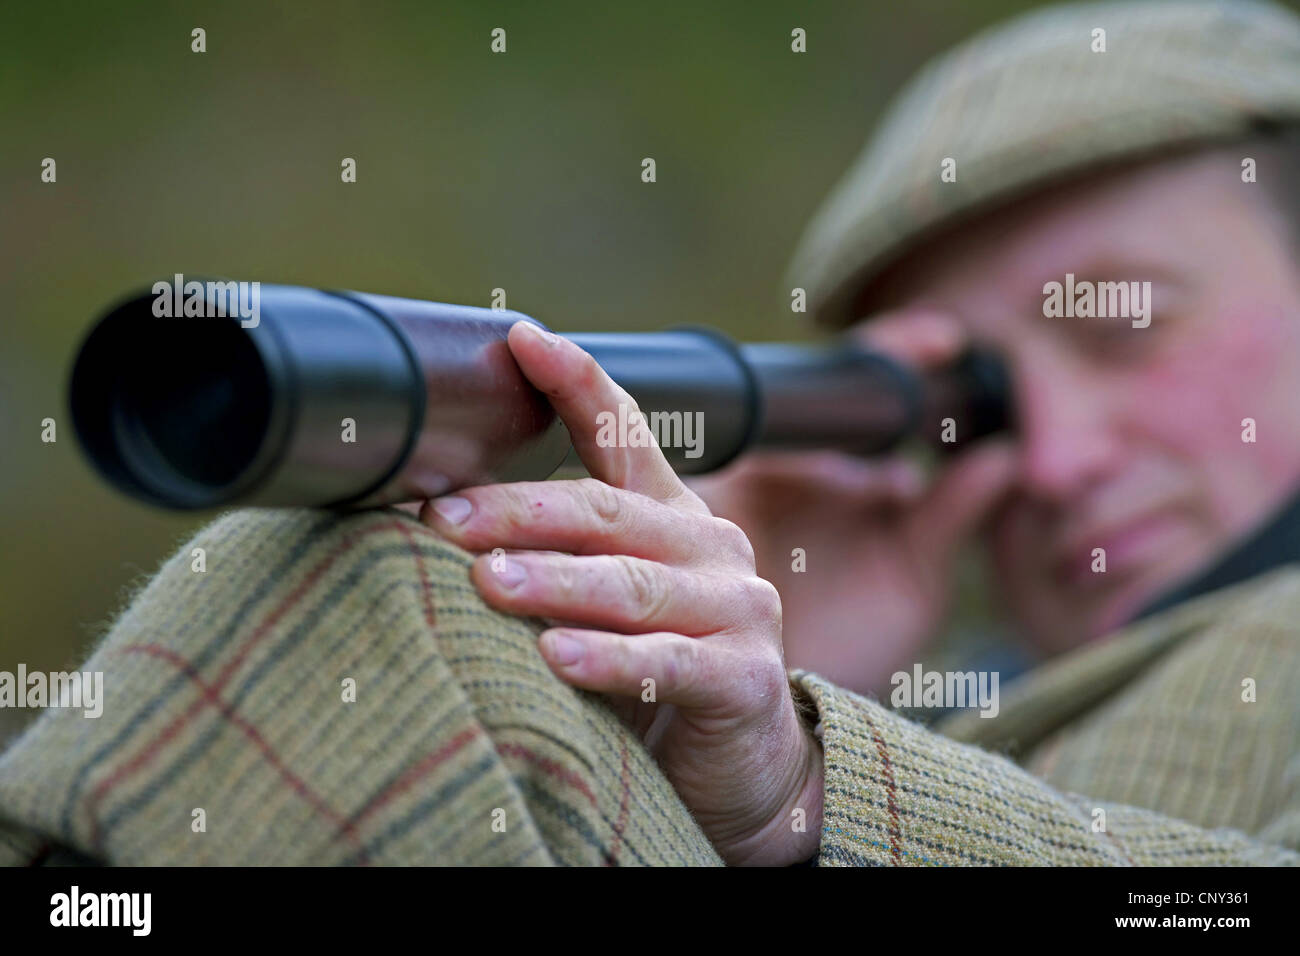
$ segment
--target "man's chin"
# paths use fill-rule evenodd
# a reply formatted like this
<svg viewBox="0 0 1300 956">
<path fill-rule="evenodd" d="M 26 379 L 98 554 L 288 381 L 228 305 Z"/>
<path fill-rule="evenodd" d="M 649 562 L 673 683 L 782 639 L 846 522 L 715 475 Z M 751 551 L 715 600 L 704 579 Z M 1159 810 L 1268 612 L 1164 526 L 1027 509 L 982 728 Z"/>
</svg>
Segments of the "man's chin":
<svg viewBox="0 0 1300 956">
<path fill-rule="evenodd" d="M 1102 640 L 1120 631 L 1134 620 L 1155 595 L 1148 590 L 1144 590 L 1134 596 L 1112 602 L 1099 609 L 1092 619 L 1092 625 L 1089 629 L 1089 634 L 1086 640 L 1090 642 Z"/>
<path fill-rule="evenodd" d="M 1038 626 L 1034 628 L 1036 643 L 1051 653 L 1061 653 L 1083 645 L 1105 641 L 1119 633 L 1130 624 L 1170 586 L 1162 577 L 1159 581 L 1134 581 L 1116 585 L 1103 594 L 1063 594 L 1051 615 L 1043 615 Z"/>
</svg>

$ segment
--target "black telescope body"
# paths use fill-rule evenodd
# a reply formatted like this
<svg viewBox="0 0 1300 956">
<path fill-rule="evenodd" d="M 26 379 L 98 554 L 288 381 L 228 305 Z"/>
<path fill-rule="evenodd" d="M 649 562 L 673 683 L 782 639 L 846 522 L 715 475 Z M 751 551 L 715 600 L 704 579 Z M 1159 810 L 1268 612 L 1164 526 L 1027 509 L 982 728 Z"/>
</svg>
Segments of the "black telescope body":
<svg viewBox="0 0 1300 956">
<path fill-rule="evenodd" d="M 521 313 L 364 294 L 258 284 L 237 311 L 228 284 L 201 283 L 193 290 L 194 316 L 160 308 L 166 283 L 114 306 L 92 329 L 75 360 L 69 399 L 77 435 L 97 470 L 121 490 L 155 505 L 189 510 L 229 505 L 361 507 L 422 499 L 471 485 L 547 478 L 573 456 L 568 433 L 544 397 L 523 378 L 504 340 Z M 912 437 L 950 448 L 1010 426 L 1006 373 L 994 355 L 973 352 L 942 372 L 920 376 L 886 357 L 849 345 L 736 344 L 708 328 L 681 328 L 653 333 L 568 334 L 632 395 L 673 468 L 684 474 L 708 473 L 752 448 L 833 449 L 864 455 L 885 453 Z M 603 425 L 610 440 L 626 441 L 637 423 L 611 408 Z M 945 423 L 957 440 L 940 444 Z"/>
</svg>

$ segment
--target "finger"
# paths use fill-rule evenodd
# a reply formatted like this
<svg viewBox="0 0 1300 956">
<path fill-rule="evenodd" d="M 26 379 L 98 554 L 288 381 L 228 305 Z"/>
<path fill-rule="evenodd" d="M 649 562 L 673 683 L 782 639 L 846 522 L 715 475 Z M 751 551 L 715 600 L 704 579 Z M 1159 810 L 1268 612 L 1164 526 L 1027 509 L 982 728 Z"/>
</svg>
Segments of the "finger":
<svg viewBox="0 0 1300 956">
<path fill-rule="evenodd" d="M 961 453 L 937 478 L 913 513 L 914 533 L 949 554 L 982 523 L 1004 498 L 1013 485 L 1016 465 L 1014 444 L 1004 438 L 978 442 Z"/>
<path fill-rule="evenodd" d="M 695 710 L 718 704 L 718 693 L 713 684 L 716 650 L 703 641 L 675 633 L 652 633 L 630 636 L 577 628 L 553 628 L 539 635 L 539 649 L 550 667 L 561 679 L 575 686 L 602 693 L 620 696 L 633 696 Z"/>
<path fill-rule="evenodd" d="M 547 397 L 567 427 L 577 453 L 592 476 L 611 485 L 643 494 L 656 500 L 697 511 L 707 511 L 702 502 L 683 485 L 653 440 L 643 445 L 601 447 L 596 438 L 606 415 L 619 422 L 621 413 L 629 423 L 636 421 L 640 411 L 629 394 L 612 380 L 589 354 L 565 339 L 542 330 L 532 322 L 519 321 L 510 329 L 508 343 L 524 375 Z"/>
<path fill-rule="evenodd" d="M 721 519 L 681 511 L 642 495 L 591 478 L 566 481 L 523 482 L 463 489 L 455 495 L 426 502 L 419 518 L 446 538 L 470 551 L 481 552 L 496 548 L 566 552 L 574 554 L 622 554 L 682 565 L 709 565 L 730 554 L 743 555 L 745 550 Z"/>
<path fill-rule="evenodd" d="M 509 552 L 480 556 L 471 567 L 471 579 L 483 597 L 491 605 L 510 614 L 558 619 L 586 626 L 629 633 L 668 630 L 696 637 L 744 627 L 771 613 L 779 614 L 779 599 L 772 600 L 773 587 L 760 579 L 686 571 L 655 562 L 621 555 L 568 556 L 528 552 Z"/>
<path fill-rule="evenodd" d="M 906 363 L 922 369 L 930 369 L 946 365 L 958 357 L 968 344 L 968 338 L 956 316 L 935 308 L 925 307 L 890 312 L 869 318 L 854 328 L 851 335 L 867 348 L 885 353 Z"/>
</svg>

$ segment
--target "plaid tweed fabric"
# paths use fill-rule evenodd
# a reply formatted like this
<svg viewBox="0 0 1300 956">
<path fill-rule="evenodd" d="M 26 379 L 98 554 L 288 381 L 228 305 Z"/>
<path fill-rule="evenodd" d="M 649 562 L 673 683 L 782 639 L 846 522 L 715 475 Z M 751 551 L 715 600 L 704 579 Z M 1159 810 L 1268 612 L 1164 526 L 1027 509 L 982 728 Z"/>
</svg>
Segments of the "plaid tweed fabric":
<svg viewBox="0 0 1300 956">
<path fill-rule="evenodd" d="M 718 864 L 719 859 L 648 753 L 602 702 L 555 679 L 534 648 L 538 623 L 500 614 L 483 605 L 467 580 L 468 557 L 402 511 L 340 515 L 307 511 L 240 511 L 224 516 L 183 547 L 136 597 L 83 669 L 105 672 L 104 716 L 89 720 L 73 709 L 49 709 L 0 759 L 0 859 L 13 865 L 43 860 L 56 845 L 117 864 Z M 826 815 L 819 862 L 829 865 L 1295 863 L 1300 840 L 1295 687 L 1300 649 L 1286 626 L 1300 605 L 1300 574 L 1288 570 L 1190 604 L 1049 668 L 966 736 L 1002 731 L 1030 749 L 1028 772 L 1003 755 L 937 734 L 810 674 L 791 674 L 797 696 L 820 716 L 826 759 Z M 1240 679 L 1257 674 L 1259 702 L 1240 702 Z M 207 572 L 190 570 L 193 547 L 207 549 Z M 356 680 L 355 702 L 344 701 L 344 679 Z M 206 816 L 206 833 L 191 828 L 198 807 Z M 1098 807 L 1105 810 L 1105 832 L 1092 829 Z"/>
<path fill-rule="evenodd" d="M 1057 788 L 1108 801 L 1147 807 L 1202 827 L 1232 827 L 1287 847 L 1300 849 L 1300 707 L 1294 706 L 1294 689 L 1300 685 L 1300 639 L 1294 621 L 1300 604 L 1300 574 L 1291 566 L 1192 602 L 1129 629 L 1124 637 L 1040 667 L 1032 680 L 1003 697 L 1003 711 L 996 720 L 977 719 L 968 711 L 937 726 L 946 736 L 1020 756 L 1028 770 Z M 1257 700 L 1248 703 L 1242 696 L 1246 678 L 1255 682 Z"/>
<path fill-rule="evenodd" d="M 789 270 L 788 285 L 807 289 L 810 313 L 820 324 L 837 329 L 858 319 L 851 309 L 854 295 L 894 259 L 920 243 L 935 230 L 1068 175 L 1161 150 L 1238 139 L 1250 133 L 1259 119 L 1285 124 L 1300 122 L 1300 18 L 1280 7 L 1241 0 L 1215 2 L 1064 4 L 1033 12 L 980 33 L 932 62 L 901 93 L 856 162 L 832 191 L 807 230 Z M 941 162 L 956 160 L 956 181 L 941 181 Z M 1106 52 L 1093 52 L 1092 30 L 1106 31 Z M 1262 171 L 1260 175 L 1292 175 L 1291 170 Z"/>
</svg>

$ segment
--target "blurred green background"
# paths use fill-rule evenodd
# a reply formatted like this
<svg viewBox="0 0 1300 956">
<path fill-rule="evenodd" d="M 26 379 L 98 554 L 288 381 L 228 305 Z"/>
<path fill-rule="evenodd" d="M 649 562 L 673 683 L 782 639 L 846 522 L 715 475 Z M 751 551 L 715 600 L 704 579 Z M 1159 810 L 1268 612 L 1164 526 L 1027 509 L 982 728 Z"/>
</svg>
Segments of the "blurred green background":
<svg viewBox="0 0 1300 956">
<path fill-rule="evenodd" d="M 746 3 L 430 3 L 8 4 L 0 15 L 0 304 L 0 451 L 0 668 L 62 669 L 77 664 L 128 591 L 208 516 L 164 514 L 126 500 L 97 481 L 80 455 L 66 410 L 66 378 L 75 349 L 92 318 L 119 294 L 175 272 L 361 290 L 487 306 L 492 288 L 505 288 L 509 305 L 562 330 L 648 330 L 679 322 L 707 322 L 748 340 L 804 337 L 780 278 L 804 222 L 861 145 L 885 100 L 921 62 L 979 27 L 1034 4 L 1008 2 Z M 507 54 L 490 53 L 490 30 L 507 29 Z M 358 182 L 340 182 L 341 158 L 357 159 Z M 641 183 L 641 159 L 656 159 L 658 183 Z M 42 444 L 40 421 L 57 419 L 58 442 Z M 192 28 L 207 30 L 207 53 L 190 52 Z M 791 53 L 790 32 L 806 29 L 808 53 Z M 57 160 L 57 184 L 39 180 L 44 157 Z M 10 709 L 0 721 L 31 717 Z"/>
</svg>

